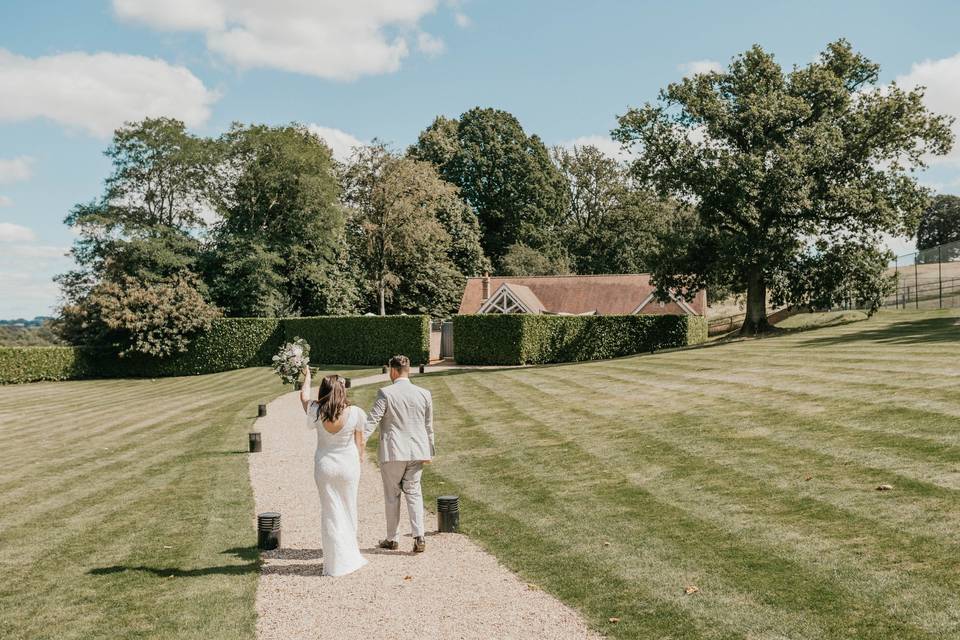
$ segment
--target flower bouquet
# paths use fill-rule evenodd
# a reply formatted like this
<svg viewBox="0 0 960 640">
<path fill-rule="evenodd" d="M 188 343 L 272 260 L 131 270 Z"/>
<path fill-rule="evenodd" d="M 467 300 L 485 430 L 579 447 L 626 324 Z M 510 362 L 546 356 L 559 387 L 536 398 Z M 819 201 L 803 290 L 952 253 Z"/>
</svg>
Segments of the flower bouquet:
<svg viewBox="0 0 960 640">
<path fill-rule="evenodd" d="M 303 370 L 309 363 L 309 356 L 310 348 L 308 342 L 297 336 L 293 341 L 283 345 L 278 353 L 272 357 L 273 368 L 285 384 L 293 384 L 298 381 Z"/>
</svg>

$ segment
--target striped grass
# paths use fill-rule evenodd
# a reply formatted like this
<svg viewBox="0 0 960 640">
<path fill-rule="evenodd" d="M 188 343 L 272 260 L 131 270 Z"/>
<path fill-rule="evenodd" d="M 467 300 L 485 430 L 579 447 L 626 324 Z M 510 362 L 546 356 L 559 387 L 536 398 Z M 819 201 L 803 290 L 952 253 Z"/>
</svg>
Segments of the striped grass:
<svg viewBox="0 0 960 640">
<path fill-rule="evenodd" d="M 512 370 L 438 373 L 419 378 L 434 393 L 439 455 L 425 477 L 429 496 L 454 492 L 461 496 L 463 529 L 523 577 L 580 610 L 594 628 L 614 638 L 940 639 L 960 637 L 960 412 L 960 317 L 955 311 L 883 312 L 872 319 L 692 350 L 599 362 Z M 795 318 L 797 329 L 824 323 L 823 318 Z M 363 405 L 371 401 L 373 389 L 357 389 L 356 400 Z M 892 484 L 893 491 L 876 491 L 879 484 Z"/>
<path fill-rule="evenodd" d="M 0 639 L 169 638 L 253 638 L 255 621 L 254 598 L 259 567 L 246 456 L 247 435 L 259 405 L 287 390 L 268 369 L 249 369 L 205 376 L 148 380 L 109 380 L 48 383 L 0 387 L 0 490 L 4 498 L 0 529 Z M 374 370 L 340 371 L 358 377 Z"/>
</svg>

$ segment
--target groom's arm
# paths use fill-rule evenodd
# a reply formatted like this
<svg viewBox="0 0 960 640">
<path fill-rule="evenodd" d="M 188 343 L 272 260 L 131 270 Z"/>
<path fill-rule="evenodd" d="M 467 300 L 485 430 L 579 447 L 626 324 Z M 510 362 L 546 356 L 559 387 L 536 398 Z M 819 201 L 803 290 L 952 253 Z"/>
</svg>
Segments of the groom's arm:
<svg viewBox="0 0 960 640">
<path fill-rule="evenodd" d="M 433 413 L 432 394 L 428 391 L 426 394 L 426 398 L 427 402 L 425 412 L 425 426 L 428 434 L 430 445 L 430 450 L 431 456 L 435 455 L 435 439 L 433 425 Z"/>
<path fill-rule="evenodd" d="M 386 396 L 381 388 L 378 392 L 377 398 L 373 407 L 369 413 L 364 428 L 364 442 L 370 437 L 377 428 L 385 413 L 386 409 Z"/>
</svg>

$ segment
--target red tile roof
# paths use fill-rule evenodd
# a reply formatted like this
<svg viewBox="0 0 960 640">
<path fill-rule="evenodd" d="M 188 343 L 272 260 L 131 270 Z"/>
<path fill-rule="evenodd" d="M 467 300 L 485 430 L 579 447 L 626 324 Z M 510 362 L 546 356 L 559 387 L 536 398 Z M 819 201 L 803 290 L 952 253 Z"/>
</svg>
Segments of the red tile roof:
<svg viewBox="0 0 960 640">
<path fill-rule="evenodd" d="M 649 274 L 630 274 L 624 275 L 501 277 L 490 276 L 489 292 L 491 296 L 503 283 L 528 288 L 549 312 L 578 314 L 593 311 L 600 315 L 631 314 L 650 296 L 654 289 L 649 283 Z M 459 314 L 473 314 L 479 310 L 483 302 L 483 277 L 468 278 L 459 309 Z M 662 306 L 654 299 L 643 309 L 641 313 L 674 314 L 686 313 L 681 306 L 671 301 Z M 689 305 L 696 313 L 702 315 L 706 307 L 706 292 L 701 290 Z"/>
</svg>

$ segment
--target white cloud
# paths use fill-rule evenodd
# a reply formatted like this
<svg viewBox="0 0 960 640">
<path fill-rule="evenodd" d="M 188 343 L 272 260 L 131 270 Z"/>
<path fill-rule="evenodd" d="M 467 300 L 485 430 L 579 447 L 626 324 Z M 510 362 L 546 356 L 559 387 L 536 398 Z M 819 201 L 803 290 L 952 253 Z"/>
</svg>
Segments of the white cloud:
<svg viewBox="0 0 960 640">
<path fill-rule="evenodd" d="M 11 223 L 0 223 L 0 242 L 5 243 L 16 243 L 31 242 L 36 239 L 34 232 L 29 228 L 19 225 Z M 8 252 L 9 248 L 3 248 L 4 253 Z"/>
<path fill-rule="evenodd" d="M 723 70 L 722 64 L 717 61 L 706 59 L 682 63 L 677 68 L 687 76 L 711 72 L 719 72 Z"/>
<path fill-rule="evenodd" d="M 13 200 L 9 197 L 4 195 L 0 195 L 0 208 L 5 207 L 9 207 L 13 205 Z"/>
<path fill-rule="evenodd" d="M 154 0 L 113 0 L 114 11 L 120 18 L 167 30 L 199 31 L 204 34 L 208 48 L 239 68 L 272 68 L 337 80 L 352 80 L 361 76 L 395 72 L 409 52 L 408 41 L 412 36 L 423 43 L 417 25 L 422 18 L 436 10 L 439 0 L 353 0 L 277 0 L 268 3 L 249 0 L 179 0 L 161 3 Z"/>
<path fill-rule="evenodd" d="M 31 165 L 35 159 L 25 156 L 16 157 L 8 159 L 0 158 L 0 184 L 4 184 L 27 180 L 31 177 L 32 173 Z M 0 101 L 0 110 L 2 110 L 2 101 Z M 0 70 L 1 75 L 3 70 Z"/>
<path fill-rule="evenodd" d="M 425 32 L 418 33 L 418 49 L 429 56 L 435 56 L 441 54 L 445 49 L 445 44 L 442 39 L 431 35 Z"/>
<path fill-rule="evenodd" d="M 907 90 L 919 85 L 926 87 L 924 100 L 927 107 L 936 113 L 951 115 L 957 118 L 953 128 L 956 139 L 952 153 L 945 158 L 933 158 L 932 162 L 943 161 L 960 164 L 960 52 L 952 57 L 934 60 L 927 60 L 913 64 L 909 73 L 896 78 L 896 83 Z"/>
<path fill-rule="evenodd" d="M 307 126 L 309 131 L 318 137 L 324 140 L 331 149 L 335 159 L 342 162 L 347 160 L 350 156 L 354 147 L 364 146 L 366 144 L 354 136 L 339 129 L 327 127 L 312 123 Z"/>
<path fill-rule="evenodd" d="M 211 105 L 218 99 L 216 92 L 210 90 L 185 67 L 175 66 L 159 59 L 124 54 L 75 52 L 32 58 L 22 56 L 0 49 L 0 111 L 0 121 L 14 122 L 37 118 L 46 118 L 72 129 L 80 129 L 98 136 L 108 136 L 124 122 L 152 116 L 167 116 L 181 119 L 189 126 L 200 125 L 209 118 Z"/>
<path fill-rule="evenodd" d="M 31 317 L 50 314 L 58 299 L 58 288 L 51 278 L 69 269 L 73 261 L 66 255 L 68 248 L 37 243 L 37 235 L 30 228 L 12 223 L 0 223 L 0 279 L 3 283 L 3 294 L 0 298 L 0 318 Z"/>
<path fill-rule="evenodd" d="M 455 22 L 459 28 L 465 28 L 469 27 L 472 23 L 471 19 L 467 15 L 463 13 L 457 12 L 454 16 Z"/>
<path fill-rule="evenodd" d="M 914 253 L 916 250 L 916 239 L 899 236 L 892 236 L 885 233 L 881 239 L 881 244 L 886 248 L 892 251 L 896 256 L 900 256 Z M 912 259 L 908 262 L 912 264 Z"/>
<path fill-rule="evenodd" d="M 607 156 L 617 160 L 628 160 L 631 154 L 622 150 L 619 143 L 606 136 L 598 135 L 590 135 L 588 136 L 583 136 L 561 143 L 561 146 L 569 148 L 576 146 L 594 146 Z"/>
</svg>

